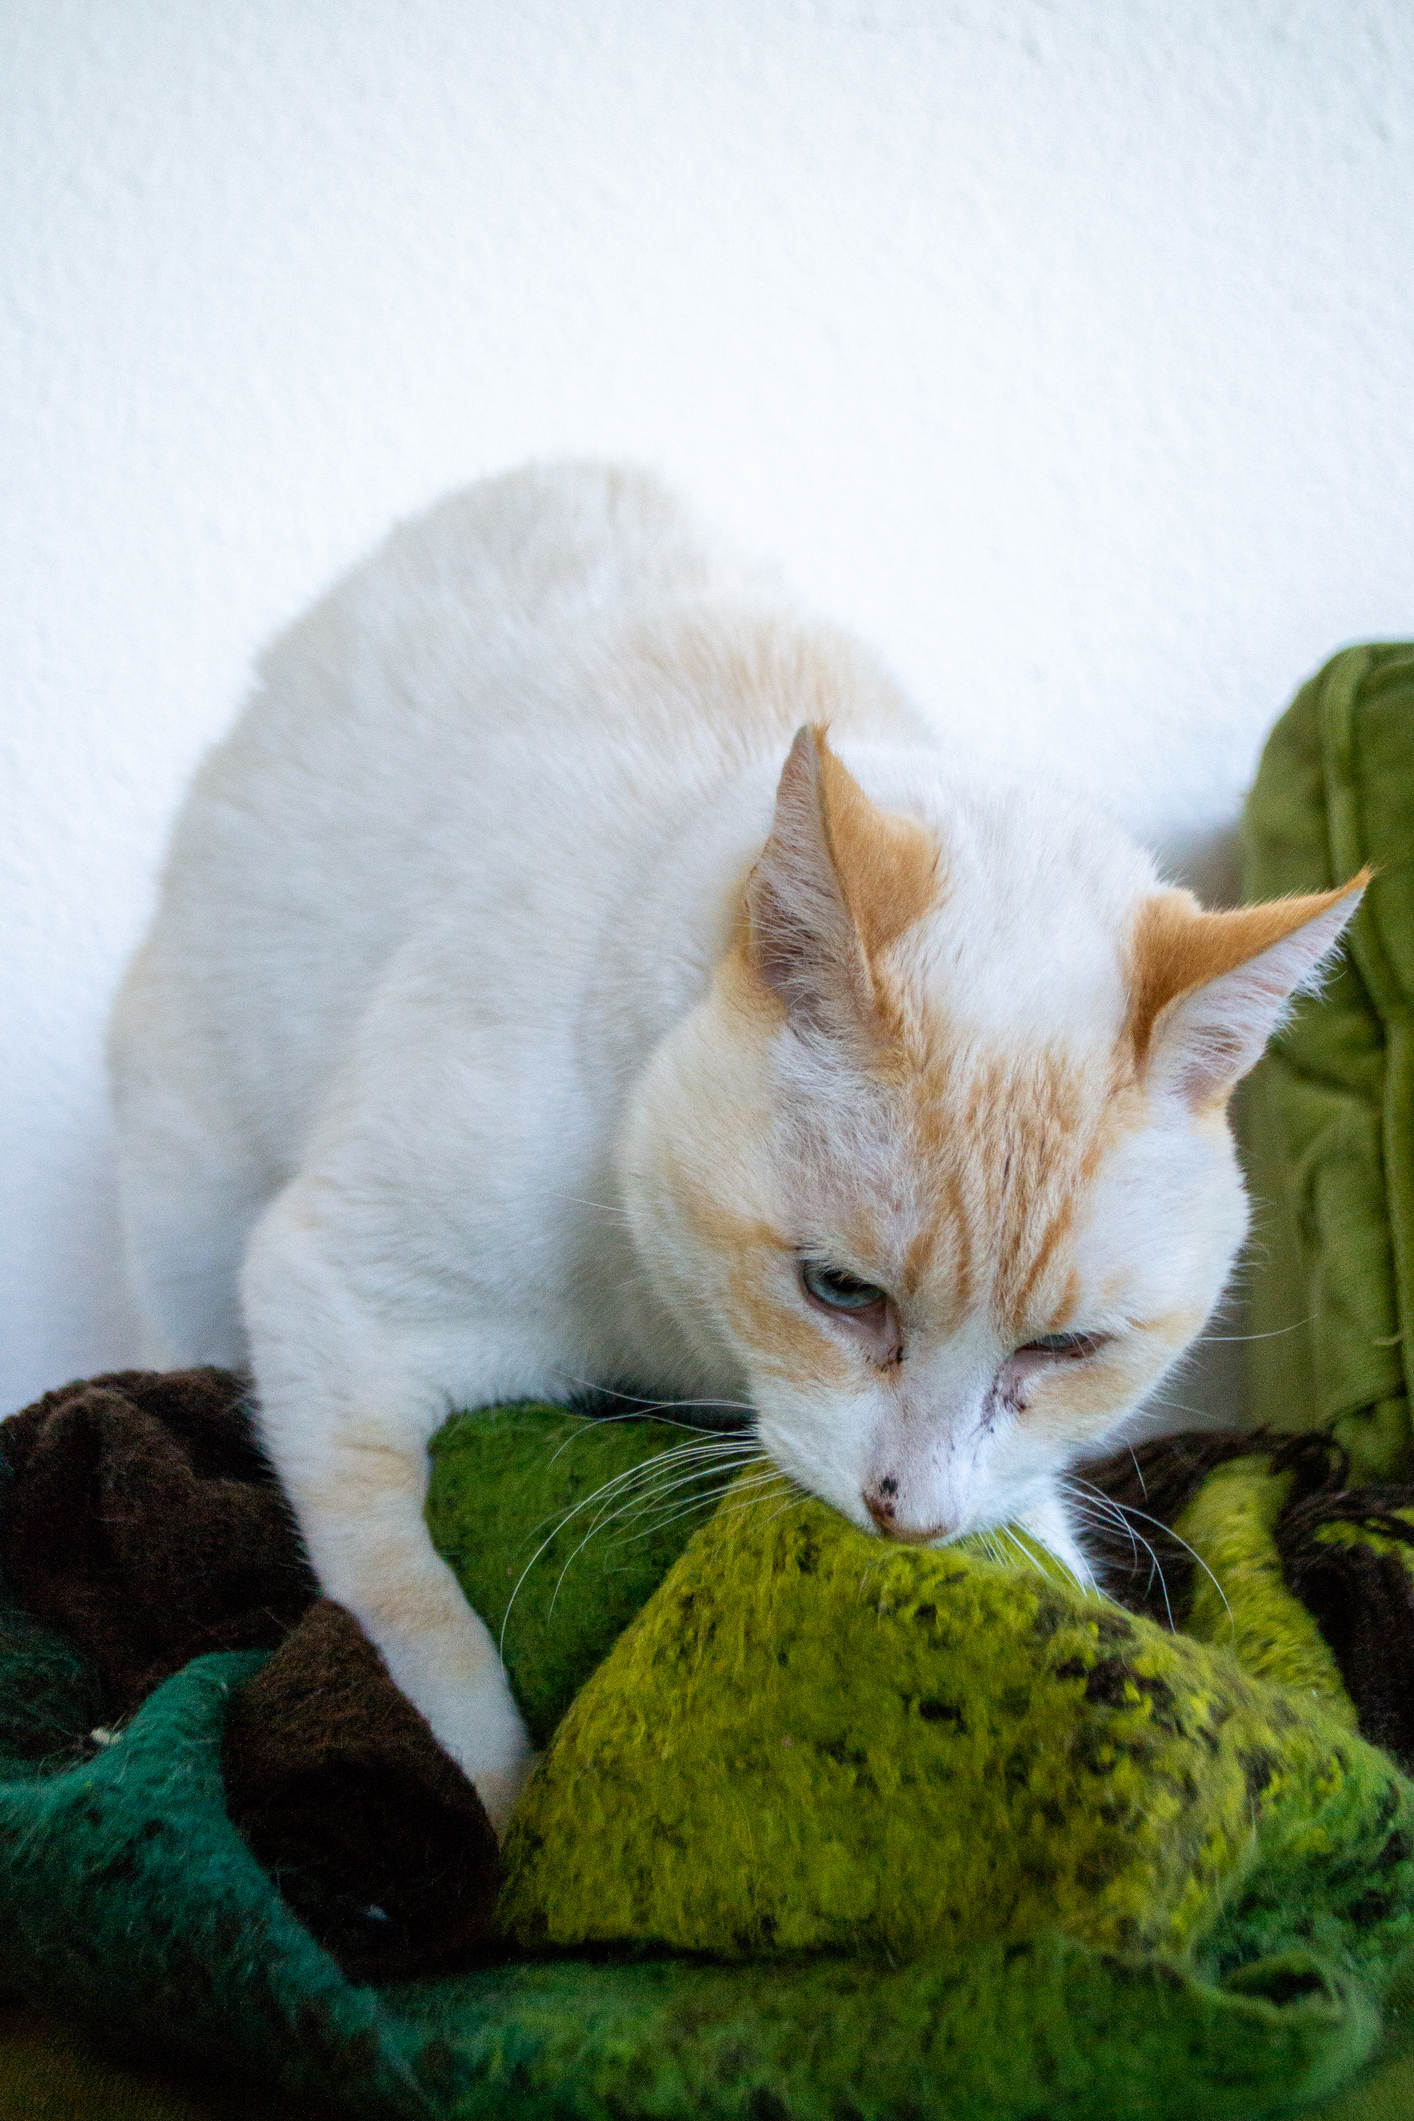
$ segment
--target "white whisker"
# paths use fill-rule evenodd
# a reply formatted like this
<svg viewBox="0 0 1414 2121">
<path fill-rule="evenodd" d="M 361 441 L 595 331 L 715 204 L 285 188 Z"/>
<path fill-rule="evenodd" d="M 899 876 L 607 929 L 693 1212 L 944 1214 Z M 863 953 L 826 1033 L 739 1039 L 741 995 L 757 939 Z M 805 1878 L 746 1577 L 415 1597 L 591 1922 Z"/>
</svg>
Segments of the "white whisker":
<svg viewBox="0 0 1414 2121">
<path fill-rule="evenodd" d="M 620 1547 L 653 1537 L 683 1517 L 717 1504 L 724 1516 L 745 1505 L 748 1500 L 721 1501 L 715 1493 L 710 1493 L 679 1504 L 665 1517 L 656 1519 L 642 1530 L 625 1534 L 615 1542 L 611 1551 L 617 1551 Z M 731 1489 L 732 1496 L 740 1498 L 745 1490 L 772 1486 L 777 1476 L 773 1470 L 750 1479 L 733 1481 Z"/>
<path fill-rule="evenodd" d="M 622 1471 L 563 1513 L 550 1532 L 533 1553 L 515 1584 L 502 1621 L 499 1640 L 503 1651 L 507 1625 L 518 1594 L 531 1570 L 546 1550 L 576 1516 L 620 1490 L 632 1491 L 633 1482 L 648 1478 L 660 1466 L 663 1460 L 678 1451 L 694 1449 L 693 1444 L 672 1447 Z"/>
<path fill-rule="evenodd" d="M 629 1211 L 617 1205 L 595 1201 L 586 1197 L 571 1195 L 559 1195 L 561 1200 L 571 1204 L 580 1205 L 595 1211 L 613 1216 L 631 1224 L 633 1219 Z"/>
<path fill-rule="evenodd" d="M 1279 1337 L 1304 1328 L 1313 1322 L 1312 1316 L 1283 1327 L 1253 1334 L 1222 1335 L 1204 1334 L 1201 1341 L 1195 1344 L 1194 1353 L 1198 1353 L 1202 1345 L 1217 1343 L 1242 1343 Z"/>
<path fill-rule="evenodd" d="M 1087 1503 L 1087 1498 L 1077 1496 L 1072 1499 L 1084 1520 L 1100 1531 L 1107 1522 L 1119 1525 L 1129 1539 L 1137 1567 L 1138 1549 L 1141 1545 L 1150 1557 L 1150 1570 L 1145 1587 L 1145 1597 L 1157 1577 L 1163 1599 L 1170 1632 L 1176 1632 L 1176 1623 L 1169 1597 L 1166 1579 L 1156 1550 L 1142 1534 L 1138 1534 L 1121 1513 L 1120 1505 L 1113 1506 L 1114 1513 L 1108 1520 L 1096 1514 L 1092 1503 Z M 1100 1498 L 1108 1503 L 1110 1498 Z"/>
<path fill-rule="evenodd" d="M 646 1483 L 617 1497 L 614 1508 L 601 1508 L 559 1573 L 547 1612 L 552 1613 L 568 1569 L 597 1534 L 627 1515 L 631 1522 L 666 1503 L 676 1493 L 699 1482 L 730 1472 L 732 1468 L 717 1459 L 650 1486 Z M 705 1508 L 718 1499 L 714 1490 L 696 1498 L 638 1532 L 626 1534 L 610 1551 L 641 1538 L 650 1537 L 693 1510 Z M 647 1471 L 662 1472 L 666 1461 L 697 1455 L 695 1446 L 677 1446 L 644 1463 Z M 747 1464 L 763 1455 L 755 1449 L 740 1463 Z M 606 1490 L 595 1491 L 608 1500 Z M 703 1455 L 712 1456 L 710 1445 Z"/>
<path fill-rule="evenodd" d="M 1158 1528 L 1185 1550 L 1211 1582 L 1227 1614 L 1231 1632 L 1235 1635 L 1236 1626 L 1229 1600 L 1218 1578 L 1203 1556 L 1171 1526 L 1132 1505 L 1118 1503 L 1088 1482 L 1081 1483 L 1097 1497 L 1113 1508 L 1123 1512 L 1126 1518 L 1133 1514 Z M 1166 1585 L 1160 1568 L 1160 1583 L 1164 1590 L 1166 1610 L 1169 1610 Z M 1173 1623 L 1170 1609 L 1169 1616 L 1171 1627 Z"/>
</svg>

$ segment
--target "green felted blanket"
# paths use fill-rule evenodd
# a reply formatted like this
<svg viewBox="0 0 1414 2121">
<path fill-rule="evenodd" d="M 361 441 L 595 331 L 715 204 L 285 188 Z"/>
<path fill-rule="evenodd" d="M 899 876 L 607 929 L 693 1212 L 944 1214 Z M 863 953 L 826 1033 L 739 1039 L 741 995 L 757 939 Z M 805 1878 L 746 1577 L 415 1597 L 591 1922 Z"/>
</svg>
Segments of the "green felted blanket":
<svg viewBox="0 0 1414 2121">
<path fill-rule="evenodd" d="M 219 1764 L 222 1717 L 261 1653 L 198 1658 L 151 1696 L 114 1744 L 72 1764 L 93 1713 L 92 1677 L 58 1637 L 11 1612 L 0 1671 L 0 1742 L 11 1757 L 0 1791 L 0 1974 L 120 2037 L 244 2071 L 289 2096 L 371 2114 L 1013 2117 L 1241 2116 L 1334 2092 L 1361 2070 L 1402 2017 L 1405 1956 L 1414 1933 L 1414 1785 L 1358 1734 L 1338 1677 L 1275 1687 L 1247 1677 L 1234 1656 L 1077 1593 L 1048 1573 L 967 1554 L 888 1550 L 811 1501 L 736 1492 L 684 1547 L 685 1520 L 639 1539 L 631 1513 L 577 1553 L 591 1491 L 678 1440 L 675 1431 L 522 1408 L 457 1421 L 437 1441 L 430 1522 L 494 1625 L 533 1727 L 559 1726 L 507 1852 L 506 1947 L 457 1977 L 374 1990 L 350 1983 L 301 1926 L 226 1818 Z M 1262 1563 L 1287 1478 L 1245 1457 L 1253 1537 L 1215 1570 L 1231 1579 L 1219 1629 L 1271 1656 L 1305 1634 L 1306 1609 Z"/>
<path fill-rule="evenodd" d="M 1252 1268 L 1252 1402 L 1292 1428 L 1329 1424 L 1350 1453 L 1356 1478 L 1371 1482 L 1409 1477 L 1410 1384 L 1414 1345 L 1414 643 L 1354 647 L 1335 657 L 1298 695 L 1267 743 L 1245 818 L 1245 889 L 1252 898 L 1331 887 L 1371 862 L 1377 872 L 1350 930 L 1348 952 L 1321 998 L 1303 1004 L 1244 1089 L 1243 1121 L 1260 1238 Z"/>
</svg>

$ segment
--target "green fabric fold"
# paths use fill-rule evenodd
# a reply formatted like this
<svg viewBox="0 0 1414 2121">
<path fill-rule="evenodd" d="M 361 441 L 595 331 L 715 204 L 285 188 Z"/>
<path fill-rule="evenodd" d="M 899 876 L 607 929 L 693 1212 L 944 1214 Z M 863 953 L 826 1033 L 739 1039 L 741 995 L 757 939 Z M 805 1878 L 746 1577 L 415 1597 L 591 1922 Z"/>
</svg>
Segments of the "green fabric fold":
<svg viewBox="0 0 1414 2121">
<path fill-rule="evenodd" d="M 1353 1479 L 1372 1483 L 1407 1477 L 1410 1460 L 1409 1388 L 1414 1330 L 1414 644 L 1360 646 L 1338 654 L 1302 689 L 1268 739 L 1244 819 L 1244 885 L 1249 899 L 1329 888 L 1373 863 L 1376 873 L 1351 927 L 1347 955 L 1321 997 L 1302 1002 L 1244 1089 L 1242 1121 L 1256 1215 L 1249 1364 L 1252 1403 L 1283 1429 L 1327 1425 L 1351 1454 Z"/>
</svg>

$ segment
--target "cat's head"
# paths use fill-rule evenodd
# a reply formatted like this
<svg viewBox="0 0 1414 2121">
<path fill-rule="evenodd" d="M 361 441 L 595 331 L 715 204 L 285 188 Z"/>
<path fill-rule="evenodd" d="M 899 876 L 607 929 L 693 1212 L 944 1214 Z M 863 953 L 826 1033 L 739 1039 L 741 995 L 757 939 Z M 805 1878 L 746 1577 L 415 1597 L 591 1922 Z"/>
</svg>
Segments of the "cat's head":
<svg viewBox="0 0 1414 2121">
<path fill-rule="evenodd" d="M 799 732 L 781 775 L 771 833 L 745 884 L 736 934 L 706 998 L 663 1047 L 641 1088 L 626 1145 L 627 1199 L 651 1273 L 692 1337 L 732 1355 L 748 1383 L 763 1444 L 786 1471 L 859 1524 L 908 1541 L 935 1542 L 1024 1514 L 1063 1465 L 1133 1411 L 1197 1334 L 1218 1299 L 1246 1230 L 1247 1207 L 1224 1109 L 1287 1007 L 1334 947 L 1363 886 L 1219 914 L 1158 883 L 1150 861 L 1112 826 L 1041 790 L 954 786 L 914 755 L 854 753 L 876 803 L 813 727 Z"/>
</svg>

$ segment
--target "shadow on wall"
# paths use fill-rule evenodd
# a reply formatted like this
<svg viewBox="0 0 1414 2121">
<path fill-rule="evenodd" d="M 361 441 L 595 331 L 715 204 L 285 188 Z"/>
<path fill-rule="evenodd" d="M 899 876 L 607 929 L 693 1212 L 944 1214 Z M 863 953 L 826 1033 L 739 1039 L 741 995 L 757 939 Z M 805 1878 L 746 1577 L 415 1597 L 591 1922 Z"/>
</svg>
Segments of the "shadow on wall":
<svg viewBox="0 0 1414 2121">
<path fill-rule="evenodd" d="M 1191 889 L 1205 906 L 1216 909 L 1236 906 L 1242 898 L 1241 850 L 1238 826 L 1233 825 L 1222 828 L 1173 833 L 1156 842 L 1153 850 L 1164 876 Z"/>
</svg>

